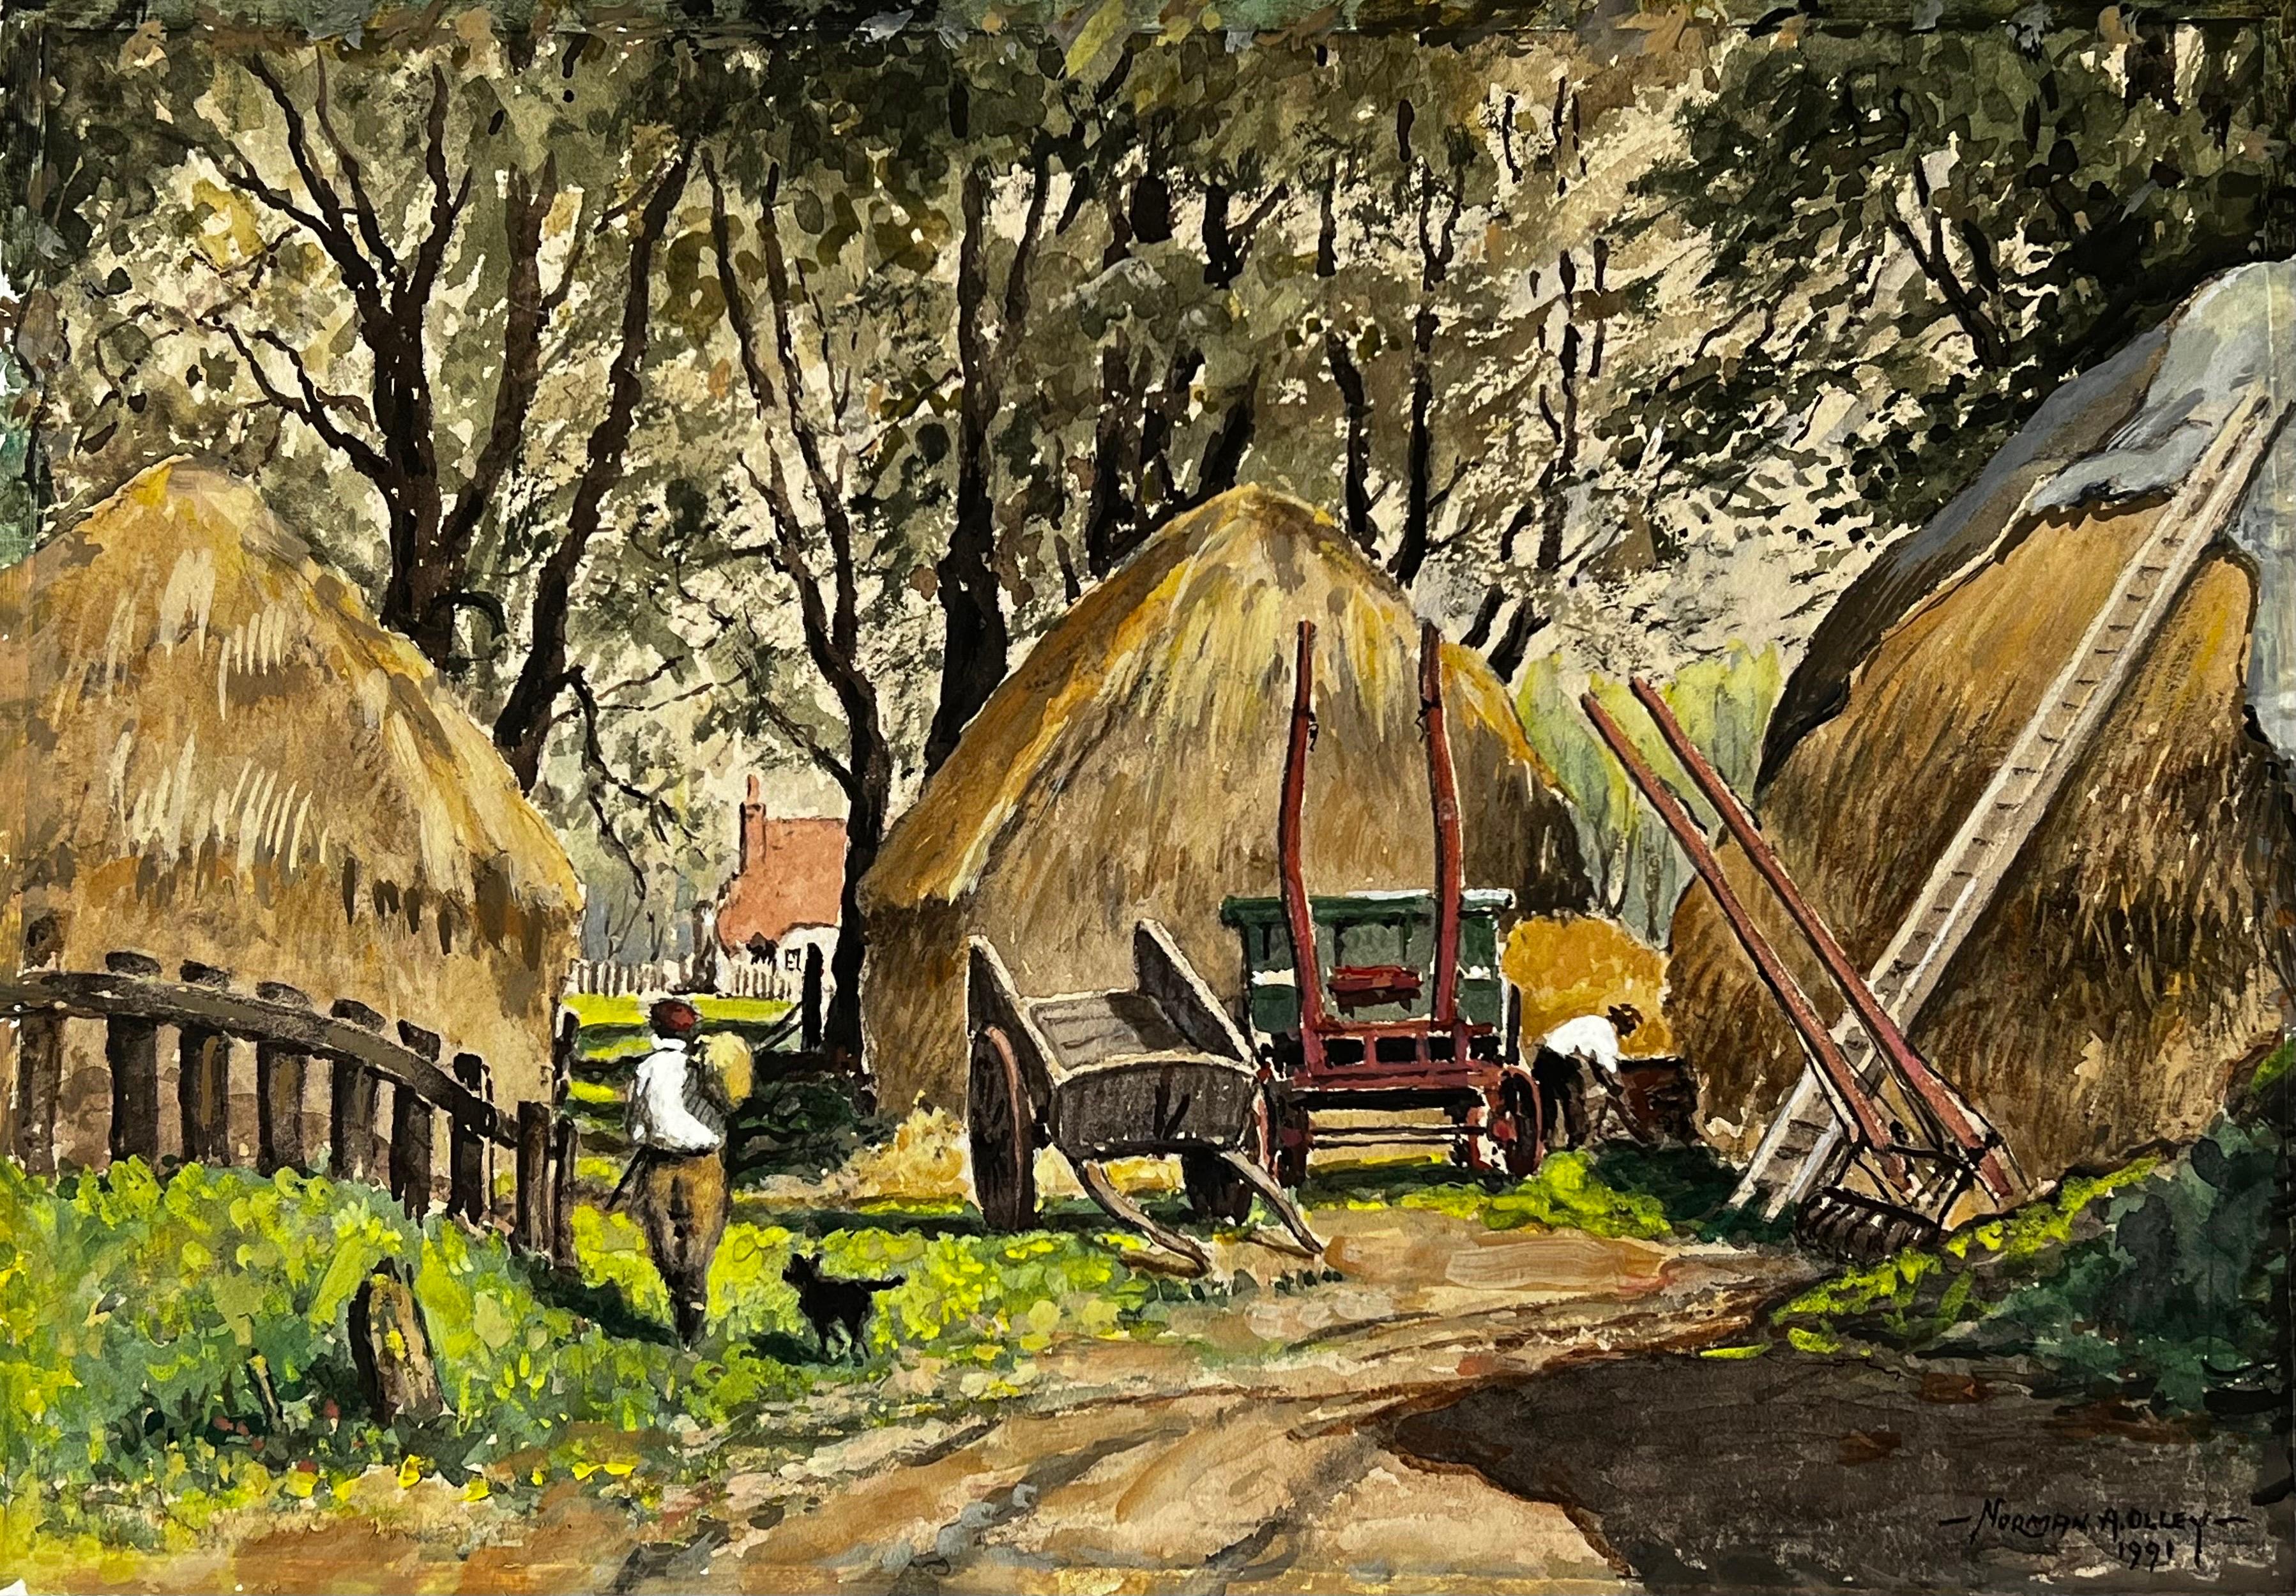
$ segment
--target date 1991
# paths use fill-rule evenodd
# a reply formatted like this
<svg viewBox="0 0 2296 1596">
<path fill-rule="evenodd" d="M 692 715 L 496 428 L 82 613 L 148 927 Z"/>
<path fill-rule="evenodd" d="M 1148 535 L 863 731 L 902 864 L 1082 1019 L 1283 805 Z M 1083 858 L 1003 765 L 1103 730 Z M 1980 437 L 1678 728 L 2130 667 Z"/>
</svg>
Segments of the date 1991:
<svg viewBox="0 0 2296 1596">
<path fill-rule="evenodd" d="M 1967 1540 L 1973 1548 L 1982 1538 L 2032 1551 L 2054 1551 L 2068 1534 L 2077 1534 L 2111 1554 L 2117 1564 L 2136 1573 L 2163 1571 L 2179 1567 L 2200 1570 L 2209 1550 L 2211 1531 L 2249 1524 L 2247 1517 L 2190 1508 L 2107 1507 L 2085 1513 L 2053 1508 L 2021 1508 L 2003 1498 L 1988 1498 L 1977 1512 L 1939 1521 L 1941 1526 L 1967 1526 Z"/>
</svg>

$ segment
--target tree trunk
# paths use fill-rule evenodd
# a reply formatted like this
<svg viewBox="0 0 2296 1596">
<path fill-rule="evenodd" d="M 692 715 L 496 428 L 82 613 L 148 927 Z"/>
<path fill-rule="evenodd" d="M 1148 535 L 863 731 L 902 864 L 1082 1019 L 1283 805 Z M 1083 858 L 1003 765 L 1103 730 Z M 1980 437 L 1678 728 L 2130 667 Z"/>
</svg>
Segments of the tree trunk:
<svg viewBox="0 0 2296 1596">
<path fill-rule="evenodd" d="M 860 906 L 859 886 L 880 854 L 890 802 L 892 764 L 890 749 L 872 729 L 875 748 L 865 749 L 857 734 L 853 741 L 854 790 L 849 794 L 847 823 L 848 851 L 840 894 L 840 926 L 831 960 L 832 993 L 824 1023 L 823 1049 L 832 1062 L 857 1068 L 864 1057 L 865 1044 L 861 1002 L 861 979 L 866 958 L 866 932 Z"/>
<path fill-rule="evenodd" d="M 939 693 L 924 749 L 924 770 L 930 777 L 954 750 L 958 736 L 1007 673 L 1010 637 L 994 565 L 996 544 L 991 479 L 990 431 L 1002 401 L 1004 370 L 1027 306 L 1029 259 L 1042 217 L 1047 185 L 1046 157 L 1038 151 L 1028 214 L 1009 271 L 1000 324 L 992 342 L 982 323 L 988 295 L 987 245 L 989 187 L 987 166 L 978 161 L 966 171 L 960 193 L 964 230 L 957 272 L 957 340 L 961 377 L 954 520 L 947 550 L 936 566 L 945 636 Z"/>
<path fill-rule="evenodd" d="M 1398 583 L 1407 589 L 1416 581 L 1431 546 L 1432 489 L 1431 411 L 1433 396 L 1432 350 L 1439 321 L 1431 306 L 1423 303 L 1414 318 L 1412 357 L 1409 430 L 1406 459 L 1406 503 L 1403 530 L 1390 569 Z"/>
<path fill-rule="evenodd" d="M 1343 338 L 1334 330 L 1325 331 L 1326 359 L 1344 402 L 1346 421 L 1343 498 L 1348 534 L 1367 555 L 1376 553 L 1377 532 L 1372 518 L 1369 486 L 1371 413 L 1364 377 Z"/>
<path fill-rule="evenodd" d="M 565 535 L 543 567 L 533 599 L 529 652 L 494 726 L 494 741 L 507 760 L 522 791 L 533 790 L 560 694 L 569 681 L 567 629 L 572 589 L 591 540 L 602 525 L 603 500 L 619 482 L 642 391 L 642 368 L 650 341 L 651 272 L 653 254 L 685 187 L 693 151 L 689 144 L 679 154 L 646 202 L 632 242 L 619 346 L 610 371 L 608 408 L 590 435 L 585 464 L 575 491 Z"/>
</svg>

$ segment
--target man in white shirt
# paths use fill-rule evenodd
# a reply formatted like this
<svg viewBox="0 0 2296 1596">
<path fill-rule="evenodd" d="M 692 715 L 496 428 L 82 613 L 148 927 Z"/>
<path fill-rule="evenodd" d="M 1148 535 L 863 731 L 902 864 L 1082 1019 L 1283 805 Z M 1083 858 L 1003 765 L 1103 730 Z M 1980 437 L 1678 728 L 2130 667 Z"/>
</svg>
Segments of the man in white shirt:
<svg viewBox="0 0 2296 1596">
<path fill-rule="evenodd" d="M 679 1334 L 689 1344 L 698 1338 L 707 1315 L 707 1275 L 727 1219 L 729 1202 L 723 1152 L 729 1107 L 718 1074 L 693 1043 L 700 1016 L 684 999 L 669 998 L 654 1003 L 648 1018 L 657 1038 L 654 1048 L 636 1068 L 625 1120 L 633 1148 L 633 1159 L 618 1191 L 627 1191 L 671 1299 Z"/>
<path fill-rule="evenodd" d="M 1593 1118 L 1588 1107 L 1590 1095 L 1599 1089 L 1606 1097 L 1619 1086 L 1622 1042 L 1640 1027 L 1641 1015 L 1631 1004 L 1612 1004 L 1603 1015 L 1584 1015 L 1559 1024 L 1542 1037 L 1532 1066 L 1533 1078 L 1546 1106 L 1546 1123 L 1551 1132 L 1559 1123 L 1563 1128 L 1565 1147 L 1581 1146 L 1589 1135 Z"/>
</svg>

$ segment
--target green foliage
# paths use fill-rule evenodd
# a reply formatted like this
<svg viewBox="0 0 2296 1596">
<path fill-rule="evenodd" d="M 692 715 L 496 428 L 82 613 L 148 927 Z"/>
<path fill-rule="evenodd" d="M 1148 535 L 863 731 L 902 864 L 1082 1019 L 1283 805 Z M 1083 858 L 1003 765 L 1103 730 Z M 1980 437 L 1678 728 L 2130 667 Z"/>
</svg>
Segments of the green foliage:
<svg viewBox="0 0 2296 1596">
<path fill-rule="evenodd" d="M 1571 802 L 1582 854 L 1593 872 L 1601 904 L 1644 939 L 1663 946 L 1675 905 L 1692 876 L 1674 840 L 1590 725 L 1578 701 L 1578 679 L 1562 655 L 1546 655 L 1529 664 L 1516 704 L 1529 740 Z M 1660 692 L 1687 735 L 1741 796 L 1749 796 L 1759 767 L 1762 736 L 1783 685 L 1783 664 L 1776 648 L 1751 649 L 1734 642 L 1718 656 L 1685 665 Z M 1688 802 L 1698 805 L 1695 790 L 1625 683 L 1596 676 L 1590 687 L 1656 771 Z"/>
<path fill-rule="evenodd" d="M 1652 500 L 1705 490 L 1742 513 L 1771 511 L 1775 450 L 1808 451 L 1800 425 L 1831 394 L 1854 403 L 1847 454 L 1824 471 L 1822 523 L 1874 512 L 1882 527 L 1918 523 L 1952 495 L 2051 389 L 2156 319 L 2208 276 L 2252 256 L 2272 171 L 2270 96 L 2255 94 L 2264 43 L 2257 32 L 2194 37 L 2170 25 L 2142 21 L 2115 39 L 2083 25 L 2067 28 L 1807 30 L 1790 45 L 1734 52 L 1721 67 L 1718 93 L 1685 110 L 1684 150 L 1640 180 L 1641 227 L 1693 227 L 1709 252 L 1702 289 L 1726 299 L 1734 315 L 1687 360 L 1653 370 L 1645 404 L 1605 422 L 1619 438 L 1664 439 L 1646 482 Z"/>
<path fill-rule="evenodd" d="M 1392 1200 L 1401 1207 L 1435 1210 L 1455 1217 L 1480 1219 L 1489 1230 L 1511 1230 L 1532 1225 L 1572 1229 L 1597 1236 L 1659 1239 L 1672 1233 L 1664 1206 L 1657 1197 L 1611 1186 L 1597 1172 L 1594 1160 L 1586 1153 L 1566 1151 L 1549 1154 L 1533 1176 L 1503 1189 L 1454 1182 L 1413 1185 Z M 1386 1207 L 1386 1198 L 1359 1195 L 1349 1200 L 1349 1207 Z"/>
<path fill-rule="evenodd" d="M 582 994 L 570 995 L 563 1001 L 575 1013 L 583 1030 L 586 1054 L 597 1036 L 620 1041 L 612 1027 L 631 1027 L 643 1031 L 646 1024 L 646 1000 L 636 994 L 611 995 Z M 792 1004 L 779 999 L 730 997 L 700 994 L 690 999 L 703 1021 L 705 1029 L 773 1023 L 786 1015 Z"/>
<path fill-rule="evenodd" d="M 0 1546 L 35 1534 L 86 1531 L 113 1540 L 193 1533 L 217 1510 L 275 1496 L 325 1494 L 376 1465 L 455 1477 L 535 1458 L 578 1461 L 601 1445 L 594 1437 L 758 1421 L 761 1411 L 799 1401 L 825 1379 L 869 1387 L 891 1363 L 928 1355 L 976 1366 L 968 1395 L 1003 1395 L 1018 1362 L 1062 1336 L 1113 1336 L 1148 1321 L 1172 1286 L 1123 1262 L 1132 1239 L 1063 1232 L 989 1237 L 914 1219 L 845 1224 L 815 1239 L 794 1228 L 744 1223 L 731 1225 L 711 1273 L 711 1331 L 693 1352 L 673 1344 L 666 1295 L 636 1228 L 624 1215 L 575 1210 L 580 1286 L 555 1284 L 495 1239 L 439 1219 L 418 1228 L 380 1191 L 320 1178 L 184 1166 L 162 1183 L 139 1163 L 50 1182 L 0 1162 L 0 1473 L 9 1483 Z M 362 1280 L 386 1258 L 409 1270 L 450 1411 L 434 1424 L 381 1428 L 364 1417 L 347 1341 L 347 1306 Z M 781 1270 L 800 1247 L 834 1277 L 904 1277 L 879 1297 L 864 1361 L 824 1364 Z"/>
<path fill-rule="evenodd" d="M 476 1238 L 441 1220 L 418 1229 L 381 1191 L 284 1172 L 273 1179 L 186 1165 L 162 1184 L 138 1161 L 106 1172 L 43 1182 L 0 1163 L 0 1403 L 21 1420 L 0 1429 L 0 1461 L 11 1481 L 37 1483 L 9 1499 L 12 1534 L 42 1519 L 124 1532 L 145 1509 L 187 1527 L 207 1511 L 280 1490 L 308 1495 L 316 1483 L 410 1453 L 456 1469 L 545 1442 L 576 1423 L 639 1428 L 661 1423 L 709 1373 L 658 1341 L 617 1338 L 541 1297 L 525 1266 L 497 1238 Z M 411 1270 L 451 1412 L 435 1425 L 385 1433 L 363 1418 L 346 1337 L 347 1305 L 365 1274 L 388 1257 Z"/>
<path fill-rule="evenodd" d="M 2055 1196 L 1953 1235 L 1938 1251 L 1910 1250 L 1869 1268 L 1844 1272 L 1785 1303 L 1772 1320 L 1802 1350 L 1833 1350 L 1861 1344 L 1943 1356 L 2021 1357 L 2067 1389 L 2111 1391 L 2169 1410 L 2254 1411 L 2278 1398 L 2284 1329 L 2274 1305 L 2286 1285 L 2284 1218 L 2273 1210 L 2284 1134 L 2275 1126 L 2226 1117 L 2173 1162 L 2145 1158 L 2103 1176 L 2070 1178 Z"/>
</svg>

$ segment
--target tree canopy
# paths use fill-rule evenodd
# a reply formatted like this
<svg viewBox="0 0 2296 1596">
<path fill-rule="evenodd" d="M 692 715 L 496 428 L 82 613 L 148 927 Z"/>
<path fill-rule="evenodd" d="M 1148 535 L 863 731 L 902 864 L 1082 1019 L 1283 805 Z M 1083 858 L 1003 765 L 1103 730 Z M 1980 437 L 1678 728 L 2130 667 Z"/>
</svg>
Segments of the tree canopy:
<svg viewBox="0 0 2296 1596">
<path fill-rule="evenodd" d="M 1874 544 L 1948 496 L 2040 399 L 2224 266 L 2255 254 L 2286 191 L 2285 94 L 2251 23 L 1983 21 L 1921 30 L 1636 10 L 1237 4 L 732 8 L 598 22 L 518 7 L 417 13 L 285 0 L 237 33 L 158 9 L 131 29 L 54 4 L 9 23 L 6 274 L 14 519 L 37 536 L 155 458 L 192 449 L 252 476 L 442 670 L 573 842 L 594 886 L 593 950 L 673 948 L 721 863 L 732 773 L 782 769 L 793 799 L 847 815 L 857 882 L 886 826 L 1038 632 L 1172 514 L 1238 482 L 1262 481 L 1321 503 L 1443 624 L 1505 674 L 1673 662 L 1792 639 Z"/>
</svg>

